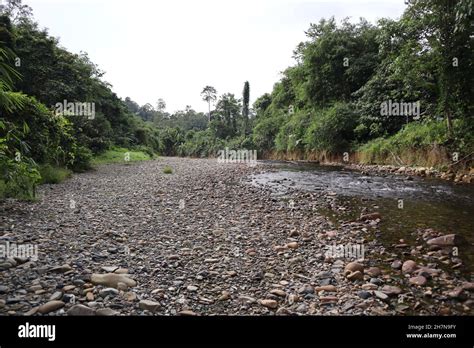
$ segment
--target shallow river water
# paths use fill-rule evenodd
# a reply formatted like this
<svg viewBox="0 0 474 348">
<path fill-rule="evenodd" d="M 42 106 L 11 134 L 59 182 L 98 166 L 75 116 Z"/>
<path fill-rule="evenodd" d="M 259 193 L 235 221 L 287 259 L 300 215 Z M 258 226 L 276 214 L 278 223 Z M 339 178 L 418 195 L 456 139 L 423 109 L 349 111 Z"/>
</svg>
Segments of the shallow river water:
<svg viewBox="0 0 474 348">
<path fill-rule="evenodd" d="M 467 246 L 460 248 L 460 257 L 465 263 L 467 273 L 474 272 L 474 185 L 458 185 L 438 179 L 430 179 L 414 177 L 409 179 L 405 176 L 378 174 L 367 175 L 341 167 L 325 166 L 307 163 L 264 161 L 265 164 L 270 164 L 274 167 L 275 171 L 258 174 L 252 177 L 254 184 L 267 186 L 277 195 L 284 195 L 289 191 L 296 189 L 311 192 L 333 192 L 338 202 L 350 207 L 348 215 L 343 217 L 344 220 L 357 219 L 360 215 L 362 207 L 371 207 L 369 212 L 378 211 L 383 217 L 379 227 L 381 232 L 379 238 L 383 244 L 388 246 L 399 243 L 400 238 L 410 243 L 416 238 L 416 231 L 430 228 L 445 234 L 455 233 L 464 237 L 468 242 Z M 336 221 L 341 220 L 341 216 L 329 210 L 319 212 Z"/>
</svg>

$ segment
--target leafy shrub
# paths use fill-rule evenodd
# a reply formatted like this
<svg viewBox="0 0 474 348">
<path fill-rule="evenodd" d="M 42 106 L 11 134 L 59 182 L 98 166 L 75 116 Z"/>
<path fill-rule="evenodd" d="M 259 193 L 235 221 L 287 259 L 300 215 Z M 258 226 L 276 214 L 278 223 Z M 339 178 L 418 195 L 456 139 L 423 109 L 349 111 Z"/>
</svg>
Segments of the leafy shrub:
<svg viewBox="0 0 474 348">
<path fill-rule="evenodd" d="M 350 104 L 342 103 L 337 103 L 332 107 L 322 111 L 314 117 L 305 135 L 305 140 L 308 150 L 323 151 L 328 151 L 334 153 L 350 150 L 352 141 L 355 139 L 354 133 L 354 129 L 357 123 L 357 117 Z"/>
</svg>

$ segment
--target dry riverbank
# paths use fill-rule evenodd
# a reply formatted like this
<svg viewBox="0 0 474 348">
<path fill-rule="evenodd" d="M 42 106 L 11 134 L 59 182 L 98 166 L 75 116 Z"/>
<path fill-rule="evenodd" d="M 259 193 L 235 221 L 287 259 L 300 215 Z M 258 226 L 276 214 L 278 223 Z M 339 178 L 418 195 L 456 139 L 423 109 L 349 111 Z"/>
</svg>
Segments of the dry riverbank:
<svg viewBox="0 0 474 348">
<path fill-rule="evenodd" d="M 270 189 L 249 184 L 249 174 L 273 169 L 264 164 L 253 168 L 244 165 L 220 164 L 216 160 L 164 158 L 160 160 L 126 165 L 101 166 L 97 171 L 78 175 L 59 185 L 40 187 L 40 201 L 33 203 L 9 201 L 0 203 L 0 242 L 21 245 L 29 244 L 38 247 L 38 260 L 22 258 L 0 260 L 0 315 L 79 315 L 178 315 L 268 315 L 273 314 L 322 315 L 354 314 L 358 315 L 429 314 L 472 314 L 472 284 L 460 276 L 437 267 L 439 259 L 459 268 L 457 258 L 446 257 L 445 248 L 427 243 L 440 234 L 432 231 L 420 236 L 419 245 L 402 246 L 409 251 L 398 254 L 387 252 L 374 237 L 381 219 L 374 208 L 358 221 L 345 221 L 337 225 L 318 213 L 316 208 L 323 207 L 342 213 L 352 207 L 337 204 L 332 192 L 308 193 L 295 190 L 285 197 L 274 197 Z M 364 261 L 327 256 L 328 245 L 365 245 Z M 163 174 L 165 166 L 173 167 L 173 174 Z"/>
</svg>

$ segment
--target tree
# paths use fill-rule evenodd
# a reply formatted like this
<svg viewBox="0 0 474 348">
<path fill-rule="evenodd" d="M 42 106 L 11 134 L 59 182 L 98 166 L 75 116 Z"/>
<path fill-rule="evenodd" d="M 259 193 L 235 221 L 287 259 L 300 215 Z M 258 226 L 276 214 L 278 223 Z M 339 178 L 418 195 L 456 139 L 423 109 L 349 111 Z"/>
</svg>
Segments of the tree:
<svg viewBox="0 0 474 348">
<path fill-rule="evenodd" d="M 243 127 L 243 133 L 244 137 L 247 134 L 249 122 L 249 113 L 250 93 L 250 88 L 249 83 L 247 80 L 244 85 L 243 94 L 243 105 L 242 109 Z"/>
<path fill-rule="evenodd" d="M 474 81 L 473 65 L 474 51 L 471 26 L 474 19 L 473 2 L 469 0 L 420 0 L 412 3 L 402 19 L 403 23 L 417 35 L 417 40 L 428 46 L 436 63 L 435 72 L 437 76 L 439 95 L 438 109 L 444 114 L 450 135 L 452 135 L 452 120 L 456 115 L 463 116 L 472 112 L 472 97 Z"/>
<path fill-rule="evenodd" d="M 235 98 L 234 94 L 228 93 L 224 93 L 219 99 L 216 106 L 215 118 L 212 123 L 213 123 L 212 128 L 214 129 L 216 136 L 224 139 L 228 137 L 232 137 L 236 135 L 238 127 L 237 128 L 238 121 L 241 111 L 241 107 L 240 100 Z"/>
<path fill-rule="evenodd" d="M 206 86 L 201 93 L 202 99 L 206 102 L 208 103 L 209 111 L 208 116 L 208 120 L 210 123 L 211 113 L 210 109 L 211 105 L 211 102 L 215 101 L 217 98 L 217 92 L 215 88 L 211 86 Z"/>
<path fill-rule="evenodd" d="M 159 112 L 164 112 L 166 109 L 166 102 L 163 100 L 165 99 L 159 98 L 157 102 L 157 109 L 155 109 Z"/>
<path fill-rule="evenodd" d="M 0 13 L 5 15 L 12 19 L 12 22 L 17 23 L 21 21 L 25 21 L 30 19 L 32 15 L 32 9 L 30 6 L 22 4 L 22 0 L 6 0 L 4 5 L 4 1 L 0 2 Z"/>
</svg>

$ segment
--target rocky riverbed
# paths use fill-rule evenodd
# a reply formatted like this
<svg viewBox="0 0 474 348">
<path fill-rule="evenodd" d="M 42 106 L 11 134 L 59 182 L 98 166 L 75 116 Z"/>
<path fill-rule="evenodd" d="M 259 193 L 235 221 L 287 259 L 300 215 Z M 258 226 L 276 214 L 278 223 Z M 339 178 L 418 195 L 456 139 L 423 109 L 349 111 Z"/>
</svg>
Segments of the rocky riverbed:
<svg viewBox="0 0 474 348">
<path fill-rule="evenodd" d="M 308 192 L 294 188 L 279 196 L 267 185 L 254 184 L 251 175 L 274 170 L 270 163 L 251 167 L 241 164 L 220 164 L 216 160 L 164 158 L 159 160 L 128 165 L 106 165 L 93 172 L 77 175 L 62 184 L 41 186 L 39 200 L 35 203 L 8 201 L 0 202 L 0 244 L 12 246 L 29 245 L 37 248 L 37 257 L 20 257 L 0 258 L 0 315 L 337 315 L 395 315 L 412 314 L 473 315 L 473 285 L 462 271 L 463 262 L 450 252 L 460 241 L 457 236 L 443 236 L 439 231 L 423 230 L 410 242 L 403 240 L 388 250 L 377 237 L 380 222 L 385 218 L 370 204 L 364 215 L 347 221 L 342 217 L 353 208 L 349 202 L 341 203 L 332 191 Z M 363 258 L 339 256 L 341 246 L 364 246 Z M 330 210 L 340 217 L 338 224 L 319 212 L 323 209 Z M 163 174 L 165 166 L 173 167 L 173 174 Z"/>
</svg>

